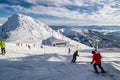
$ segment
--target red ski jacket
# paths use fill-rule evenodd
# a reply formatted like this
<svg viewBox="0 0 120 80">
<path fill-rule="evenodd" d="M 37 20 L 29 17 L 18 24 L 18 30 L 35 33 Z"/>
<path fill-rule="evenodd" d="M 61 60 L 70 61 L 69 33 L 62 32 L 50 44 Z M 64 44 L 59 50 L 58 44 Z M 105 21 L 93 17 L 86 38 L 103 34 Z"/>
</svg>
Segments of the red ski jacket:
<svg viewBox="0 0 120 80">
<path fill-rule="evenodd" d="M 92 63 L 95 62 L 97 64 L 101 64 L 101 59 L 102 57 L 100 53 L 98 53 L 94 52 L 92 58 Z"/>
</svg>

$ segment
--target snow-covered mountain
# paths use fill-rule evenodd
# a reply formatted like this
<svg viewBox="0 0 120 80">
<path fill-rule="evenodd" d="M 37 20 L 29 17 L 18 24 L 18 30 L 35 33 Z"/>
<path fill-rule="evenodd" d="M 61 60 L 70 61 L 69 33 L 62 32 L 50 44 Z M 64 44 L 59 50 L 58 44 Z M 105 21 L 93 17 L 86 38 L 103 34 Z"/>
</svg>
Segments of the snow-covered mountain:
<svg viewBox="0 0 120 80">
<path fill-rule="evenodd" d="M 91 46 L 97 45 L 97 40 L 98 42 L 98 47 L 101 48 L 119 48 L 120 46 L 120 31 L 116 31 L 115 29 L 115 31 L 111 30 L 97 31 L 99 30 L 91 30 L 77 29 L 78 30 L 74 29 L 59 29 L 58 32 L 62 33 L 64 36 L 65 34 L 65 36 L 77 41 L 86 45 Z"/>
<path fill-rule="evenodd" d="M 8 18 L 8 21 L 0 27 L 0 39 L 3 39 L 9 42 L 18 42 L 27 43 L 31 43 L 36 42 L 42 44 L 43 40 L 45 40 L 52 36 L 53 37 L 57 38 L 58 39 L 64 40 L 76 45 L 76 44 L 79 45 L 79 43 L 76 42 L 66 37 L 52 29 L 50 27 L 43 23 L 28 16 L 20 14 L 16 14 L 12 16 L 13 17 Z M 84 45 L 82 44 L 80 44 L 80 45 Z"/>
<path fill-rule="evenodd" d="M 31 17 L 20 14 L 16 14 L 11 17 L 7 19 L 9 20 L 5 23 L 5 24 L 0 27 L 1 31 L 0 29 L 1 33 L 0 31 L 0 38 L 5 39 L 8 41 L 24 41 L 24 42 L 28 41 L 32 41 L 41 40 L 47 38 L 52 35 L 56 33 L 53 31 L 53 30 L 43 23 L 33 19 Z"/>
</svg>

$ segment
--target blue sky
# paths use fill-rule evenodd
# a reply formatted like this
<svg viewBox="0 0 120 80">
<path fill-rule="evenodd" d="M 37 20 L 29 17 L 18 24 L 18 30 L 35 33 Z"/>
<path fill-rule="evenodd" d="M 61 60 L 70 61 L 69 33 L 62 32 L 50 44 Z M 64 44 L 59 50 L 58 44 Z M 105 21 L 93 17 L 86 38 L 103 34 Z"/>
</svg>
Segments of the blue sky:
<svg viewBox="0 0 120 80">
<path fill-rule="evenodd" d="M 79 25 L 77 26 L 84 25 L 120 25 L 120 1 L 118 0 L 0 0 L 0 24 L 3 24 L 7 19 L 9 17 L 16 13 L 19 13 L 27 15 L 39 20 L 49 25 Z"/>
</svg>

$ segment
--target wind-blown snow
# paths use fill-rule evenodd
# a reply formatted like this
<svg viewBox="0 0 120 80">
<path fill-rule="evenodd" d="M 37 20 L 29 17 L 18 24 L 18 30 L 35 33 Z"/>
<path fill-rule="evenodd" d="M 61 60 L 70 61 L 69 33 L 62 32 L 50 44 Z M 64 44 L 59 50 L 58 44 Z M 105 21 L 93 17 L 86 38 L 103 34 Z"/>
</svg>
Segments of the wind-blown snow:
<svg viewBox="0 0 120 80">
<path fill-rule="evenodd" d="M 120 65 L 119 55 L 120 57 L 119 51 L 115 51 L 111 50 L 112 51 L 106 50 L 100 50 L 101 53 L 103 57 L 103 61 L 104 63 L 102 64 L 103 68 L 107 71 L 106 76 L 98 75 L 90 71 L 94 69 L 93 68 L 91 64 L 90 65 L 92 53 L 91 55 L 91 49 L 79 49 L 79 53 L 80 57 L 77 57 L 77 62 L 80 62 L 75 64 L 70 62 L 72 58 L 72 54 L 77 49 L 73 47 L 69 47 L 71 48 L 71 52 L 69 55 L 68 52 L 68 48 L 66 47 L 57 47 L 43 46 L 43 48 L 42 48 L 38 45 L 37 44 L 34 48 L 31 43 L 31 49 L 30 49 L 24 44 L 21 46 L 16 46 L 16 44 L 11 43 L 7 43 L 6 52 L 7 52 L 5 56 L 0 55 L 0 80 L 119 80 L 120 76 L 119 77 L 120 71 Z M 83 47 L 85 46 L 80 46 Z"/>
</svg>

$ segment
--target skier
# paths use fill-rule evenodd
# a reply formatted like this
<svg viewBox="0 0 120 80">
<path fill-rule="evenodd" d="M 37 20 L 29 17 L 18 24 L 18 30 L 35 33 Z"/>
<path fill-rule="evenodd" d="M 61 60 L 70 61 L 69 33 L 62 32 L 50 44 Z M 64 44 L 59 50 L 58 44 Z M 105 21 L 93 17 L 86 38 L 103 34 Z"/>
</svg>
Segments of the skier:
<svg viewBox="0 0 120 80">
<path fill-rule="evenodd" d="M 1 53 L 3 55 L 5 55 L 6 51 L 5 52 L 6 43 L 2 40 L 0 41 Z"/>
<path fill-rule="evenodd" d="M 68 53 L 69 55 L 71 51 L 69 47 L 68 49 Z"/>
<path fill-rule="evenodd" d="M 28 48 L 31 49 L 30 45 L 28 45 Z"/>
<path fill-rule="evenodd" d="M 77 62 L 76 61 L 76 57 L 80 55 L 78 55 L 78 50 L 76 50 L 73 55 L 73 59 L 70 61 L 73 63 Z"/>
<path fill-rule="evenodd" d="M 92 55 L 92 60 L 91 65 L 92 63 L 93 65 L 93 66 L 96 73 L 99 73 L 97 69 L 97 65 L 101 70 L 101 73 L 105 73 L 105 72 L 101 65 L 101 58 L 102 58 L 101 54 L 96 52 L 97 51 L 92 51 L 93 57 Z M 93 63 L 94 63 L 95 64 L 93 64 Z"/>
</svg>

